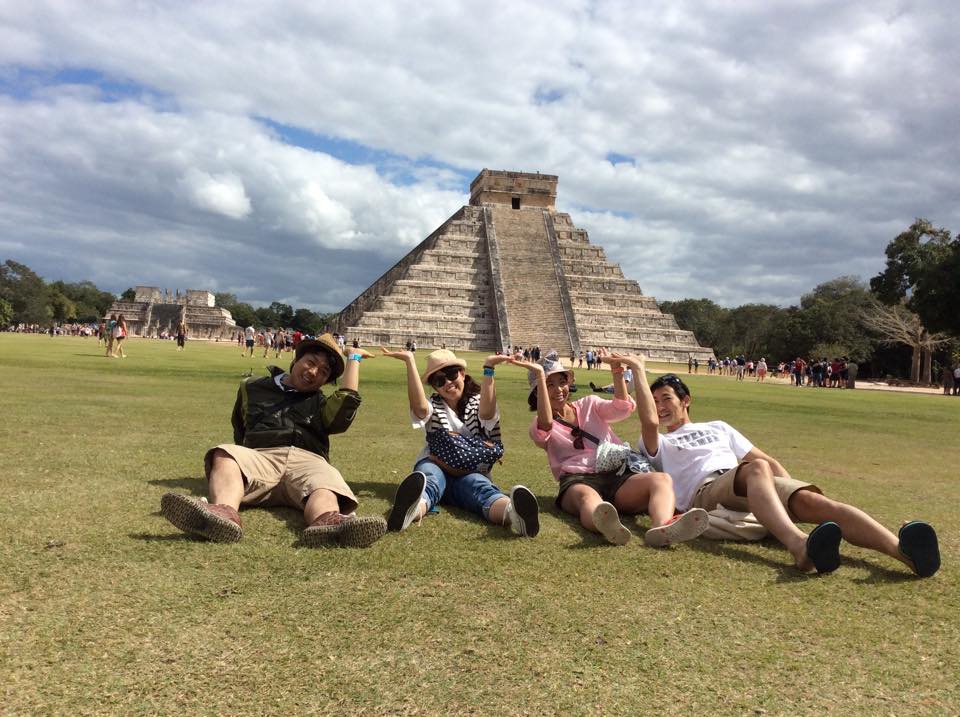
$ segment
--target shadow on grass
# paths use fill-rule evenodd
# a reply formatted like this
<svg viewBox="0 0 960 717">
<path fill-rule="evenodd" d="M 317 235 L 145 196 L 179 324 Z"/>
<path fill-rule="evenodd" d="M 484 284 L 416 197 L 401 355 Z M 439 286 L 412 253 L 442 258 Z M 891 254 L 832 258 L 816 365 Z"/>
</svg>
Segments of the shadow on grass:
<svg viewBox="0 0 960 717">
<path fill-rule="evenodd" d="M 841 566 L 859 567 L 870 573 L 866 576 L 855 579 L 854 582 L 861 584 L 871 584 L 890 583 L 911 582 L 920 579 L 904 565 L 898 564 L 898 568 L 889 568 L 864 559 L 843 557 Z"/>
<path fill-rule="evenodd" d="M 394 483 L 365 481 L 352 481 L 348 479 L 347 483 L 358 497 L 363 494 L 384 500 L 392 504 L 398 486 L 400 481 Z"/>
<path fill-rule="evenodd" d="M 148 484 L 164 488 L 177 488 L 186 489 L 196 496 L 205 496 L 207 483 L 203 476 L 184 476 L 176 478 L 154 479 L 146 481 Z"/>
</svg>

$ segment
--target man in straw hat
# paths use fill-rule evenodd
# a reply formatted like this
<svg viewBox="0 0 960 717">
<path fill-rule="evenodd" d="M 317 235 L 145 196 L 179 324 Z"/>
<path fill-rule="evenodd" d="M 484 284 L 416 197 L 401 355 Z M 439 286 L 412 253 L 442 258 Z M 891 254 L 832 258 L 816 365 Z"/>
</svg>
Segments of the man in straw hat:
<svg viewBox="0 0 960 717">
<path fill-rule="evenodd" d="M 302 510 L 307 527 L 301 537 L 307 546 L 337 545 L 366 548 L 386 533 L 386 521 L 381 517 L 358 517 L 354 513 L 359 502 L 337 469 L 329 463 L 329 435 L 344 432 L 350 427 L 362 399 L 357 391 L 360 361 L 373 355 L 360 348 L 351 349 L 346 361 L 335 339 L 329 334 L 303 341 L 298 344 L 288 372 L 271 365 L 269 376 L 244 380 L 240 387 L 232 415 L 235 443 L 218 445 L 205 454 L 205 471 L 208 481 L 209 501 L 169 492 L 161 500 L 161 513 L 174 525 L 187 533 L 218 542 L 238 542 L 243 535 L 239 506 L 287 506 Z M 340 386 L 326 397 L 321 389 L 324 384 L 334 384 L 342 374 Z"/>
</svg>

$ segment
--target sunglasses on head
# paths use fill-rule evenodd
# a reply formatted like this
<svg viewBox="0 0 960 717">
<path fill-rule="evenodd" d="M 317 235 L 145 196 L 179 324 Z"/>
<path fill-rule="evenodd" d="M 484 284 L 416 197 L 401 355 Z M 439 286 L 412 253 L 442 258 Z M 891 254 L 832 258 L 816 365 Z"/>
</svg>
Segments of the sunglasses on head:
<svg viewBox="0 0 960 717">
<path fill-rule="evenodd" d="M 461 370 L 459 366 L 449 366 L 432 373 L 428 379 L 428 384 L 433 388 L 438 389 L 444 386 L 448 381 L 451 382 L 456 380 Z"/>
<path fill-rule="evenodd" d="M 665 385 L 673 387 L 678 396 L 681 397 L 689 395 L 689 391 L 683 381 L 676 374 L 665 374 L 657 379 L 653 385 L 657 387 Z"/>
</svg>

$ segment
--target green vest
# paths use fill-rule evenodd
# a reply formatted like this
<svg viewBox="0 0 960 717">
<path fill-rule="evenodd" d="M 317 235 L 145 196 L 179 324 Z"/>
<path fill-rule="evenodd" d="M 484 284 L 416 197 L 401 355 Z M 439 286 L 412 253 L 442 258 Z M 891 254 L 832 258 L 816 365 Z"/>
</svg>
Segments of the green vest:
<svg viewBox="0 0 960 717">
<path fill-rule="evenodd" d="M 276 385 L 274 377 L 284 372 L 281 368 L 270 366 L 270 377 L 250 378 L 241 383 L 232 416 L 235 444 L 254 449 L 293 446 L 316 453 L 329 460 L 329 435 L 347 431 L 361 402 L 361 396 L 354 390 L 338 389 L 327 398 L 321 391 L 305 393 L 283 391 Z"/>
</svg>

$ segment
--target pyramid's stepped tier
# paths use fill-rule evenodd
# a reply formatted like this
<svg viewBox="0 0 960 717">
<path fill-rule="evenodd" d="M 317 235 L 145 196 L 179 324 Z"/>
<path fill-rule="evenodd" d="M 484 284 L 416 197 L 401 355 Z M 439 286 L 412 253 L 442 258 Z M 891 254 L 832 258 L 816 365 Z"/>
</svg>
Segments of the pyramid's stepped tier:
<svg viewBox="0 0 960 717">
<path fill-rule="evenodd" d="M 567 321 L 563 311 L 563 298 L 558 277 L 553 267 L 553 256 L 547 225 L 549 215 L 539 208 L 515 210 L 505 206 L 492 206 L 489 210 L 498 249 L 505 307 L 509 318 L 509 335 L 511 344 L 529 347 L 538 344 L 544 349 L 555 348 L 564 355 L 569 353 L 573 346 Z"/>
<path fill-rule="evenodd" d="M 498 343 L 491 311 L 491 286 L 482 210 L 472 207 L 464 207 L 381 278 L 340 314 L 337 326 L 346 335 L 368 345 L 402 346 L 411 340 L 424 347 L 446 346 L 451 349 L 484 350 Z"/>
<path fill-rule="evenodd" d="M 575 226 L 569 214 L 555 211 L 557 177 L 547 174 L 483 170 L 471 184 L 470 206 L 462 208 L 340 313 L 336 329 L 364 343 L 397 345 L 415 339 L 419 346 L 490 351 L 511 345 L 536 345 L 566 354 L 603 345 L 614 350 L 645 353 L 654 359 L 684 361 L 691 355 L 706 360 L 713 352 L 699 346 L 691 333 L 678 328 L 672 316 L 661 313 L 653 297 L 643 295 L 640 284 L 624 275 L 619 265 L 609 261 L 602 247 L 591 244 L 587 232 Z"/>
<path fill-rule="evenodd" d="M 661 313 L 653 297 L 643 296 L 639 283 L 625 277 L 619 265 L 608 261 L 602 247 L 591 245 L 586 233 L 566 224 L 567 216 L 555 230 L 558 236 L 558 249 L 575 318 L 581 347 L 606 347 L 614 351 L 643 352 L 653 360 L 684 361 L 691 356 L 707 360 L 713 351 L 699 347 L 693 333 L 679 329 L 673 316 Z"/>
</svg>

